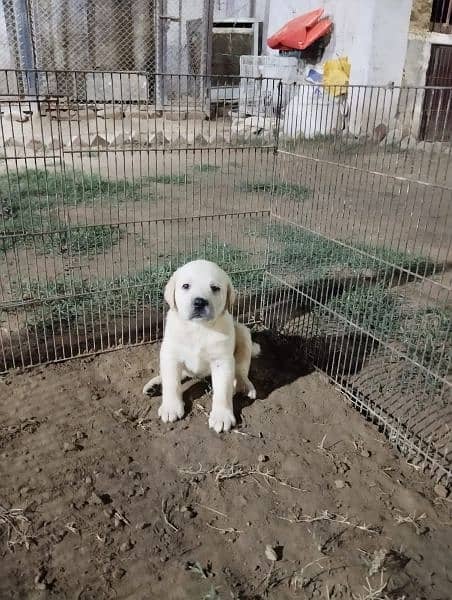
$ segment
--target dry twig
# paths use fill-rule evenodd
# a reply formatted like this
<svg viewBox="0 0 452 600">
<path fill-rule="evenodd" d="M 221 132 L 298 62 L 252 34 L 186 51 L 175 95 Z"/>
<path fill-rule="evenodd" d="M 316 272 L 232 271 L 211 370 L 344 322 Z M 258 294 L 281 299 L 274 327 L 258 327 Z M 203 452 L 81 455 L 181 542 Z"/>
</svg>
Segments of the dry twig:
<svg viewBox="0 0 452 600">
<path fill-rule="evenodd" d="M 199 475 L 205 476 L 209 474 L 215 474 L 215 481 L 219 483 L 225 480 L 236 478 L 259 476 L 265 479 L 268 484 L 270 480 L 284 487 L 287 487 L 296 491 L 306 492 L 307 491 L 278 478 L 267 469 L 266 471 L 261 470 L 260 465 L 253 467 L 246 467 L 238 463 L 227 463 L 221 466 L 217 465 L 209 469 L 204 469 L 200 462 L 197 470 L 189 468 L 184 469 L 180 468 L 178 472 L 195 477 Z"/>
<path fill-rule="evenodd" d="M 422 520 L 426 519 L 426 515 L 427 514 L 423 513 L 417 517 L 415 513 L 411 513 L 406 516 L 402 516 L 401 514 L 396 515 L 395 520 L 398 525 L 407 523 L 413 525 L 417 534 L 421 533 L 423 529 Z"/>
<path fill-rule="evenodd" d="M 30 548 L 31 537 L 24 531 L 24 525 L 28 526 L 29 520 L 23 513 L 24 509 L 20 508 L 14 509 L 7 509 L 0 505 L 0 525 L 5 527 L 6 531 L 6 535 L 7 545 L 10 550 L 12 550 L 16 544 L 25 546 L 27 550 Z"/>
<path fill-rule="evenodd" d="M 366 532 L 375 534 L 380 533 L 379 529 L 370 526 L 365 523 L 355 523 L 349 520 L 347 516 L 331 513 L 327 510 L 323 510 L 319 515 L 310 516 L 312 515 L 301 515 L 295 518 L 292 518 L 276 515 L 277 518 L 294 524 L 297 523 L 310 523 L 320 521 L 328 521 L 351 527 Z"/>
<path fill-rule="evenodd" d="M 243 531 L 236 529 L 232 527 L 226 528 L 219 528 L 210 524 L 211 523 L 206 523 L 206 525 L 210 528 L 219 532 L 223 534 L 230 533 L 243 533 Z"/>
<path fill-rule="evenodd" d="M 381 572 L 380 582 L 374 588 L 370 582 L 368 577 L 366 577 L 366 585 L 362 587 L 364 588 L 364 592 L 357 596 L 353 595 L 354 600 L 389 600 L 388 596 L 383 593 L 387 586 L 388 581 L 384 581 L 383 572 Z M 403 600 L 403 598 L 398 599 Z"/>
<path fill-rule="evenodd" d="M 166 506 L 167 502 L 166 499 L 162 499 L 161 508 L 165 523 L 175 532 L 179 532 L 178 528 L 169 521 L 166 510 Z"/>
</svg>

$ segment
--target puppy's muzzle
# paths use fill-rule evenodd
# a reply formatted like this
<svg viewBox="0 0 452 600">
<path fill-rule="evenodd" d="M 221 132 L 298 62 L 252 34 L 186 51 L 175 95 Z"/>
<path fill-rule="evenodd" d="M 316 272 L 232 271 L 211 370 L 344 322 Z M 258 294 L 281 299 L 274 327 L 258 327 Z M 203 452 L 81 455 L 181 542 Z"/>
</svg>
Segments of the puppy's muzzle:
<svg viewBox="0 0 452 600">
<path fill-rule="evenodd" d="M 193 307 L 191 317 L 191 319 L 206 319 L 210 317 L 210 311 L 209 302 L 206 298 L 196 297 L 193 301 Z"/>
</svg>

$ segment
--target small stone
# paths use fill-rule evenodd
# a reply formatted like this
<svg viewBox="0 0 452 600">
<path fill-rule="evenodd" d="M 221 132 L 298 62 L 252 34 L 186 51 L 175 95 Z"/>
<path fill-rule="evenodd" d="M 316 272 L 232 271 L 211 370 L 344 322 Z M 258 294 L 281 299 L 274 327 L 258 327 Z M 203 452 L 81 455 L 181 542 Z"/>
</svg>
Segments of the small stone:
<svg viewBox="0 0 452 600">
<path fill-rule="evenodd" d="M 113 579 L 118 580 L 122 579 L 124 576 L 126 572 L 123 568 L 119 567 L 113 569 L 112 574 Z"/>
<path fill-rule="evenodd" d="M 72 442 L 64 442 L 63 447 L 63 452 L 69 452 L 75 450 L 75 444 Z"/>
<path fill-rule="evenodd" d="M 380 123 L 380 124 L 376 126 L 374 130 L 373 135 L 374 140 L 378 143 L 380 142 L 386 137 L 387 133 L 387 127 L 384 123 Z"/>
<path fill-rule="evenodd" d="M 95 147 L 100 148 L 100 147 L 104 148 L 108 146 L 108 144 L 107 140 L 103 137 L 99 135 L 94 135 L 90 140 L 90 147 Z"/>
<path fill-rule="evenodd" d="M 400 143 L 403 137 L 403 133 L 401 129 L 397 128 L 388 131 L 387 135 L 386 136 L 380 143 L 381 146 L 392 145 L 396 145 Z"/>
<path fill-rule="evenodd" d="M 92 485 L 93 481 L 91 476 L 87 476 L 85 479 L 85 483 L 88 485 Z"/>
<path fill-rule="evenodd" d="M 360 453 L 361 456 L 365 458 L 369 458 L 371 456 L 371 452 L 369 450 L 363 449 Z"/>
<path fill-rule="evenodd" d="M 151 146 L 169 145 L 169 140 L 164 134 L 161 130 L 154 135 L 150 137 L 149 144 Z"/>
<path fill-rule="evenodd" d="M 41 581 L 43 582 L 36 582 L 35 585 L 36 589 L 42 591 L 47 589 L 47 585 L 45 581 Z"/>
<path fill-rule="evenodd" d="M 197 110 L 190 110 L 192 111 L 188 111 L 186 114 L 187 119 L 205 119 L 206 116 L 204 112 Z"/>
<path fill-rule="evenodd" d="M 108 518 L 112 518 L 115 512 L 115 511 L 113 507 L 106 507 L 103 511 L 104 515 L 108 517 Z"/>
<path fill-rule="evenodd" d="M 90 504 L 94 504 L 101 505 L 103 504 L 103 500 L 102 499 L 97 493 L 93 491 L 90 496 L 89 500 Z"/>
<path fill-rule="evenodd" d="M 120 546 L 120 551 L 123 552 L 123 553 L 128 551 L 133 547 L 131 542 L 130 540 L 126 540 L 128 541 L 122 543 Z"/>
<path fill-rule="evenodd" d="M 74 136 L 71 141 L 70 145 L 72 146 L 70 147 L 78 148 L 87 147 L 88 145 L 87 141 L 79 136 Z"/>
<path fill-rule="evenodd" d="M 198 133 L 194 138 L 194 146 L 204 146 L 208 145 L 208 140 L 200 133 Z"/>
<path fill-rule="evenodd" d="M 273 562 L 276 562 L 278 559 L 277 555 L 274 549 L 271 545 L 266 545 L 265 550 L 265 555 L 267 559 Z"/>
<path fill-rule="evenodd" d="M 43 590 L 47 589 L 47 584 L 45 580 L 46 574 L 45 570 L 41 568 L 36 575 L 34 579 L 34 583 L 36 588 L 39 590 Z"/>
<path fill-rule="evenodd" d="M 173 110 L 175 111 L 171 111 L 165 112 L 164 116 L 166 120 L 175 121 L 179 121 L 188 119 L 187 118 L 187 112 L 183 111 Z"/>
<path fill-rule="evenodd" d="M 448 489 L 442 484 L 439 483 L 434 486 L 434 491 L 436 495 L 440 498 L 444 499 L 448 497 L 449 493 Z"/>
<path fill-rule="evenodd" d="M 30 149 L 36 152 L 41 151 L 43 151 L 45 147 L 43 142 L 40 140 L 32 138 L 26 145 L 26 148 Z"/>
<path fill-rule="evenodd" d="M 412 149 L 416 149 L 418 143 L 415 137 L 411 135 L 409 135 L 402 140 L 400 144 L 400 149 L 404 151 Z"/>
<path fill-rule="evenodd" d="M 113 107 L 107 107 L 103 110 L 99 110 L 97 113 L 98 116 L 104 119 L 121 119 L 124 117 L 124 113 L 122 109 L 122 108 L 115 107 L 111 106 Z"/>
<path fill-rule="evenodd" d="M 136 523 L 135 527 L 137 530 L 141 530 L 145 529 L 149 525 L 148 523 L 144 521 L 141 521 Z"/>
<path fill-rule="evenodd" d="M 269 459 L 269 457 L 267 455 L 261 454 L 258 457 L 258 462 L 263 463 L 268 461 Z"/>
<path fill-rule="evenodd" d="M 27 486 L 25 486 L 20 489 L 20 496 L 24 496 L 28 494 L 30 490 L 31 489 Z"/>
<path fill-rule="evenodd" d="M 342 489 L 346 487 L 346 483 L 342 480 L 338 479 L 339 480 L 335 480 L 335 487 L 338 489 Z"/>
<path fill-rule="evenodd" d="M 177 148 L 182 147 L 182 148 L 187 146 L 187 139 L 180 135 L 171 141 L 171 147 L 173 148 Z"/>
<path fill-rule="evenodd" d="M 127 133 L 120 133 L 113 139 L 111 145 L 116 146 L 120 146 L 124 145 L 131 144 L 131 135 Z"/>
</svg>

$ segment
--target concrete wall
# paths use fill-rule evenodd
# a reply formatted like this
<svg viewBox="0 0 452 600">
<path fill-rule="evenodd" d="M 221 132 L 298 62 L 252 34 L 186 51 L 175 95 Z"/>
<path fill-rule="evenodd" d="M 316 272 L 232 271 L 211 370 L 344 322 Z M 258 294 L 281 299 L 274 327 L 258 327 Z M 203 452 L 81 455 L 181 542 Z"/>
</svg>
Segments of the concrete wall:
<svg viewBox="0 0 452 600">
<path fill-rule="evenodd" d="M 270 3 L 269 28 L 269 35 L 275 32 L 292 17 L 322 6 L 326 14 L 332 18 L 334 26 L 331 42 L 325 52 L 324 60 L 341 56 L 348 56 L 351 66 L 350 85 L 397 86 L 402 83 L 412 2 L 412 0 L 365 0 L 350 0 L 343 2 L 336 0 L 284 0 Z M 355 89 L 349 96 L 350 112 L 350 129 L 353 134 L 358 135 L 371 132 L 381 121 L 390 127 L 397 114 L 398 90 L 367 91 Z M 268 48 L 267 53 L 277 53 Z"/>
<path fill-rule="evenodd" d="M 412 0 L 365 0 L 349 0 L 345 3 L 338 0 L 284 0 L 270 2 L 269 35 L 275 32 L 291 18 L 319 7 L 323 7 L 327 15 L 331 17 L 334 23 L 334 29 L 331 42 L 325 53 L 325 59 L 340 56 L 348 56 L 351 63 L 351 84 L 386 85 L 391 82 L 397 85 L 401 83 L 406 50 L 407 36 L 411 10 Z M 277 52 L 268 48 L 267 53 Z"/>
</svg>

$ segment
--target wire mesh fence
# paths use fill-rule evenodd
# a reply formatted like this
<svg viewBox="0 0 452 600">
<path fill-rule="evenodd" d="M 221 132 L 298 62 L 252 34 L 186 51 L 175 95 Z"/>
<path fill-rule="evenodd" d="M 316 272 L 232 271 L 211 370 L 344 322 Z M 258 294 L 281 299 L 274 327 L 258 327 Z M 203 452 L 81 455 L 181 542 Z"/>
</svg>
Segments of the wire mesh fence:
<svg viewBox="0 0 452 600">
<path fill-rule="evenodd" d="M 32 69 L 62 71 L 110 71 L 112 81 L 105 82 L 102 76 L 92 78 L 91 84 L 97 88 L 98 95 L 117 92 L 119 81 L 116 75 L 118 71 L 201 75 L 207 73 L 211 25 L 213 16 L 213 2 L 205 0 L 184 3 L 180 0 L 133 0 L 129 2 L 118 2 L 114 0 L 91 0 L 85 4 L 54 0 L 5 0 L 0 8 L 0 68 L 24 70 Z M 167 103 L 175 91 L 168 87 L 172 80 L 155 80 L 151 78 L 139 78 L 127 92 L 136 99 L 148 94 L 150 99 L 160 104 Z M 79 87 L 69 92 L 76 95 L 80 98 L 93 94 L 81 77 L 76 80 L 69 76 L 66 85 L 77 83 Z M 31 84 L 16 78 L 17 92 L 22 92 Z M 191 97 L 202 92 L 192 86 L 182 91 Z M 48 93 L 61 93 L 61 85 L 53 85 Z M 184 79 L 184 83 L 193 84 L 193 80 Z M 102 84 L 107 84 L 107 89 L 101 90 Z"/>
<path fill-rule="evenodd" d="M 377 421 L 409 459 L 448 481 L 451 473 L 450 435 L 451 351 L 450 265 L 451 261 L 451 190 L 450 147 L 444 119 L 439 118 L 434 142 L 418 139 L 424 112 L 429 110 L 428 89 L 352 87 L 340 90 L 298 85 L 286 86 L 275 80 L 250 79 L 238 87 L 239 97 L 226 93 L 236 80 L 224 81 L 224 93 L 211 99 L 204 76 L 164 76 L 168 86 L 176 92 L 167 106 L 157 108 L 147 94 L 132 94 L 137 78 L 158 80 L 158 75 L 139 72 L 52 71 L 2 72 L 0 189 L 1 193 L 0 370 L 52 361 L 159 339 L 162 331 L 164 283 L 175 266 L 193 257 L 204 256 L 219 263 L 230 273 L 240 293 L 235 315 L 299 344 L 314 364 L 330 376 L 366 416 Z M 181 91 L 192 85 L 204 90 L 213 110 L 204 111 L 205 100 L 191 104 Z M 450 90 L 442 89 L 440 110 L 449 111 Z M 29 86 L 22 97 L 16 96 L 18 81 Z M 81 100 L 76 90 L 83 87 L 88 93 Z M 59 92 L 49 99 L 49 89 Z"/>
</svg>

